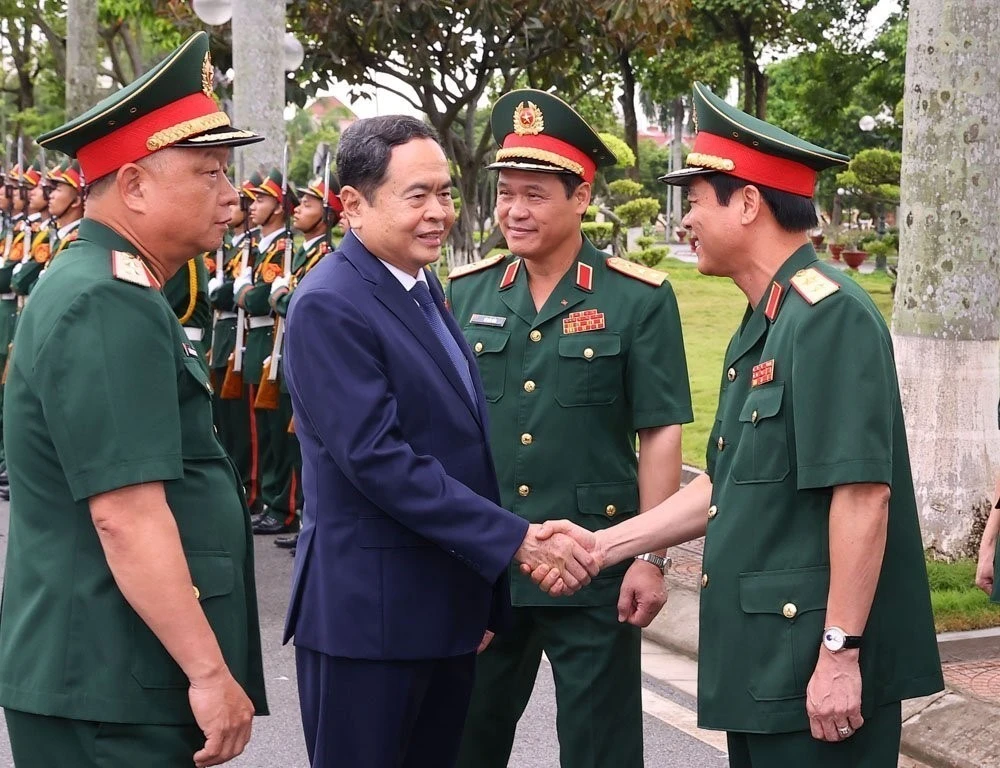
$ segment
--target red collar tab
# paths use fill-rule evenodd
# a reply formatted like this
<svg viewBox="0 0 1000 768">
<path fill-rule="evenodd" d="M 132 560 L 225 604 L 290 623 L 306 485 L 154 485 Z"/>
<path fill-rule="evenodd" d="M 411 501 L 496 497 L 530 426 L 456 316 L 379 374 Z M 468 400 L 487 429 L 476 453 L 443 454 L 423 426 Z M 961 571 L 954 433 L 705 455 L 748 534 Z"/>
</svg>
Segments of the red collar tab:
<svg viewBox="0 0 1000 768">
<path fill-rule="evenodd" d="M 576 287 L 588 292 L 593 292 L 593 268 L 589 265 L 582 262 L 577 262 Z"/>
<path fill-rule="evenodd" d="M 516 279 L 521 262 L 521 259 L 517 259 L 507 266 L 505 270 L 499 285 L 499 290 L 504 290 L 513 285 Z"/>
<path fill-rule="evenodd" d="M 777 315 L 780 304 L 781 298 L 784 292 L 782 287 L 778 282 L 773 282 L 771 288 L 764 311 L 765 316 L 769 321 L 773 322 Z"/>
</svg>

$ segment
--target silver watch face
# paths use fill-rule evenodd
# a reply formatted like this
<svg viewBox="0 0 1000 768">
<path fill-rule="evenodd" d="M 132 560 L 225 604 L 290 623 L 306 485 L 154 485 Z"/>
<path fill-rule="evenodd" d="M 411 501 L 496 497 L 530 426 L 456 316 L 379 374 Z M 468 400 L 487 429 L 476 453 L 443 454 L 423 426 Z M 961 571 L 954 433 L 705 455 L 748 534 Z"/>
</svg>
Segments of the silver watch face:
<svg viewBox="0 0 1000 768">
<path fill-rule="evenodd" d="M 823 639 L 824 646 L 832 652 L 836 652 L 842 650 L 846 641 L 846 633 L 838 627 L 829 627 L 824 630 Z"/>
</svg>

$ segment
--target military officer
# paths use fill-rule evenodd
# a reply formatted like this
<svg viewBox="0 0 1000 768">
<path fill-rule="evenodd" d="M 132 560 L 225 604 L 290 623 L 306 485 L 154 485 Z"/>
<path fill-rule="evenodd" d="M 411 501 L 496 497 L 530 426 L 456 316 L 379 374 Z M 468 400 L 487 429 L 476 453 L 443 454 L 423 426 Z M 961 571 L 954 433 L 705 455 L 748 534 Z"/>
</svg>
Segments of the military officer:
<svg viewBox="0 0 1000 768">
<path fill-rule="evenodd" d="M 217 765 L 240 753 L 249 739 L 252 714 L 266 712 L 249 517 L 233 466 L 213 432 L 208 371 L 158 288 L 196 253 L 214 249 L 222 239 L 235 194 L 225 175 L 229 146 L 257 140 L 258 135 L 232 127 L 214 100 L 207 34 L 199 31 L 136 81 L 38 141 L 77 158 L 90 184 L 87 208 L 71 258 L 58 259 L 21 315 L 7 381 L 6 431 L 11 492 L 10 527 L 0 622 L 0 704 L 4 707 L 14 760 L 18 768 L 124 766 L 164 767 Z M 186 189 L 185 206 L 175 205 L 178 188 Z"/>
<path fill-rule="evenodd" d="M 896 768 L 901 730 L 901 699 L 930 694 L 943 688 L 890 334 L 882 317 L 866 292 L 842 273 L 818 261 L 806 233 L 817 224 L 812 196 L 818 170 L 846 164 L 849 158 L 808 143 L 732 107 L 697 83 L 693 97 L 699 129 L 687 166 L 662 178 L 669 184 L 687 185 L 691 211 L 684 218 L 702 274 L 730 277 L 748 298 L 748 308 L 726 351 L 717 414 L 707 453 L 707 473 L 640 519 L 597 534 L 599 558 L 610 564 L 632 553 L 705 535 L 700 616 L 698 707 L 700 727 L 727 730 L 731 767 Z"/>
<path fill-rule="evenodd" d="M 451 272 L 449 302 L 474 351 L 490 408 L 491 442 L 504 506 L 535 524 L 562 515 L 591 531 L 614 526 L 652 507 L 677 490 L 680 476 L 680 425 L 692 419 L 687 369 L 676 300 L 665 274 L 599 252 L 580 232 L 597 167 L 613 165 L 617 158 L 573 109 L 550 93 L 520 89 L 502 96 L 493 107 L 490 126 L 500 148 L 490 168 L 498 170 L 496 215 L 511 252 Z M 642 767 L 643 759 L 639 628 L 650 623 L 664 603 L 664 551 L 658 551 L 611 570 L 571 598 L 548 598 L 519 573 L 512 574 L 513 629 L 497 636 L 481 654 L 459 762 L 463 768 L 507 766 L 516 724 L 530 696 L 543 650 L 557 680 L 558 729 L 561 765 L 575 768 Z"/>
<path fill-rule="evenodd" d="M 299 200 L 292 184 L 284 189 L 281 169 L 273 168 L 256 189 L 250 212 L 253 223 L 261 228 L 261 235 L 252 267 L 236 280 L 233 291 L 237 304 L 247 311 L 249 324 L 244 361 L 244 379 L 254 414 L 257 438 L 257 464 L 260 469 L 260 484 L 263 512 L 254 520 L 253 531 L 262 535 L 294 532 L 298 525 L 295 502 L 298 482 L 288 428 L 292 416 L 290 406 L 286 411 L 281 401 L 278 382 L 270 376 L 270 362 L 274 349 L 276 317 L 269 300 L 271 284 L 282 275 L 286 248 L 292 241 L 292 233 L 286 227 L 286 216 Z M 268 394 L 267 399 L 261 396 L 261 390 Z"/>
<path fill-rule="evenodd" d="M 338 193 L 340 188 L 331 183 L 331 189 L 327 190 L 323 180 L 317 178 L 301 191 L 300 201 L 293 211 L 293 227 L 303 234 L 304 240 L 293 257 L 291 275 L 276 278 L 271 285 L 269 301 L 273 309 L 280 317 L 284 318 L 293 292 L 298 283 L 331 249 L 329 230 L 338 223 L 343 208 Z M 293 433 L 287 446 L 292 457 L 294 477 L 301 478 L 302 462 L 298 442 L 294 435 L 294 426 L 290 421 L 290 428 Z M 294 550 L 298 539 L 298 530 L 292 533 L 278 536 L 274 540 L 277 546 Z M 291 401 L 284 378 L 280 383 L 282 412 L 292 413 Z M 303 496 L 300 481 L 296 484 L 295 509 L 301 524 L 301 511 L 303 507 Z"/>
<path fill-rule="evenodd" d="M 261 183 L 262 177 L 256 171 L 240 185 L 240 203 L 233 206 L 224 254 L 225 258 L 221 276 L 217 272 L 209 281 L 209 297 L 216 316 L 211 353 L 210 367 L 216 384 L 214 407 L 216 423 L 220 438 L 237 467 L 243 482 L 252 515 L 257 516 L 261 510 L 258 470 L 256 463 L 257 452 L 252 407 L 247 395 L 247 388 L 240 383 L 229 393 L 224 386 L 237 343 L 237 323 L 242 317 L 234 302 L 233 285 L 241 270 L 244 253 L 250 265 L 253 244 L 259 236 L 259 230 L 250 226 L 248 213 L 254 194 L 252 190 Z"/>
</svg>

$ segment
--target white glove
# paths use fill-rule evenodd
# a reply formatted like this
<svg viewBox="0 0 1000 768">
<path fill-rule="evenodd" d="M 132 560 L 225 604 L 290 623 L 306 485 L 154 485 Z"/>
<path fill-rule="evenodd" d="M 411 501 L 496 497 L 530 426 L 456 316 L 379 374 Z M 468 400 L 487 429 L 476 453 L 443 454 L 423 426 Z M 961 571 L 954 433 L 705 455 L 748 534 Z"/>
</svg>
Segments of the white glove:
<svg viewBox="0 0 1000 768">
<path fill-rule="evenodd" d="M 208 282 L 208 289 L 209 295 L 217 291 L 221 288 L 224 283 L 224 278 L 213 276 Z"/>
<path fill-rule="evenodd" d="M 14 270 L 13 268 L 12 276 L 16 275 L 22 270 L 24 266 L 24 262 L 22 261 L 15 265 Z"/>
<path fill-rule="evenodd" d="M 270 296 L 274 297 L 276 293 L 283 289 L 288 289 L 291 280 L 286 276 L 282 276 L 277 278 L 271 283 Z"/>
<path fill-rule="evenodd" d="M 244 269 L 235 281 L 233 290 L 235 295 L 237 298 L 244 288 L 248 287 L 253 284 L 253 276 L 252 271 L 249 267 Z"/>
<path fill-rule="evenodd" d="M 37 279 L 40 280 L 44 277 L 47 271 L 47 267 L 41 270 L 38 275 Z"/>
</svg>

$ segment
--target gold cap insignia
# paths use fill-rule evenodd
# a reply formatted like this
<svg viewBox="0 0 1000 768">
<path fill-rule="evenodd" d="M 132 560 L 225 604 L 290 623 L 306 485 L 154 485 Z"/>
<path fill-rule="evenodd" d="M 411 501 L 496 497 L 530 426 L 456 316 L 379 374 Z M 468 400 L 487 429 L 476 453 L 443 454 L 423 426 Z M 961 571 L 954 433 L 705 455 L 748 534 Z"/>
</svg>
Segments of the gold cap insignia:
<svg viewBox="0 0 1000 768">
<path fill-rule="evenodd" d="M 214 71 L 211 59 L 210 52 L 206 52 L 202 65 L 202 90 L 205 95 L 209 97 L 213 96 Z"/>
<path fill-rule="evenodd" d="M 519 135 L 535 135 L 541 133 L 544 129 L 544 120 L 542 112 L 534 103 L 529 101 L 526 106 L 524 102 L 519 103 L 514 112 L 513 125 L 514 132 Z"/>
</svg>

